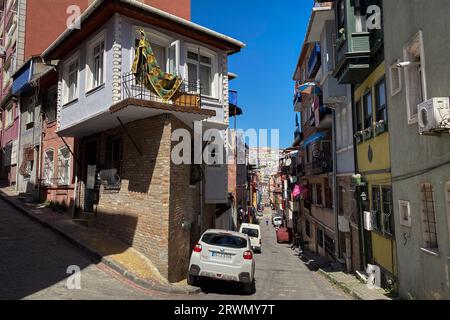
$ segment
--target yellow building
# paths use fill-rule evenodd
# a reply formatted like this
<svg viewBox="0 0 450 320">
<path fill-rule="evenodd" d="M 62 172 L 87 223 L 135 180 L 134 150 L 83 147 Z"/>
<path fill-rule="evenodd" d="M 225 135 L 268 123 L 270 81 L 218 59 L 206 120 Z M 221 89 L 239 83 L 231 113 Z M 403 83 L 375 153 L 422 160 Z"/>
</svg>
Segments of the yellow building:
<svg viewBox="0 0 450 320">
<path fill-rule="evenodd" d="M 383 62 L 355 89 L 354 94 L 356 122 L 357 162 L 358 171 L 362 178 L 362 182 L 358 187 L 358 193 L 360 205 L 359 209 L 364 227 L 362 233 L 364 240 L 364 257 L 366 264 L 378 265 L 381 271 L 381 283 L 385 288 L 396 282 L 397 268 L 395 246 L 394 223 L 392 200 L 389 135 L 388 129 L 387 104 L 385 74 L 385 63 Z"/>
</svg>

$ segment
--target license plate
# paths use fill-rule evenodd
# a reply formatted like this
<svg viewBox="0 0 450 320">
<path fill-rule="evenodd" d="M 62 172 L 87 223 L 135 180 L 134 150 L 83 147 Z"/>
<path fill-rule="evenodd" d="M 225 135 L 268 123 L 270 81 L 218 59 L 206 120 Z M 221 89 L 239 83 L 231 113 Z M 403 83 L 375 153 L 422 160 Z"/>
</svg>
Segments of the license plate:
<svg viewBox="0 0 450 320">
<path fill-rule="evenodd" d="M 223 253 L 213 252 L 211 252 L 211 256 L 214 258 L 226 259 L 227 260 L 231 259 L 231 255 Z"/>
</svg>

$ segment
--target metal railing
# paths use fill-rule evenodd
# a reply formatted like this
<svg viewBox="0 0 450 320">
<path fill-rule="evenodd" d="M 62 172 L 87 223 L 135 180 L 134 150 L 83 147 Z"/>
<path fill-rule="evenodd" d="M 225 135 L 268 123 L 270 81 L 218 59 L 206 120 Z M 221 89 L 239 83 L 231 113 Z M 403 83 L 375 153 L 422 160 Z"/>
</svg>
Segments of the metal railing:
<svg viewBox="0 0 450 320">
<path fill-rule="evenodd" d="M 201 108 L 201 85 L 197 82 L 190 82 L 183 80 L 178 90 L 170 100 L 166 101 L 159 96 L 153 89 L 149 89 L 143 82 L 138 79 L 134 73 L 129 72 L 122 75 L 122 98 L 123 100 L 132 98 L 141 100 L 150 101 L 161 103 L 166 103 L 188 108 Z M 139 78 L 144 79 L 144 76 Z"/>
</svg>

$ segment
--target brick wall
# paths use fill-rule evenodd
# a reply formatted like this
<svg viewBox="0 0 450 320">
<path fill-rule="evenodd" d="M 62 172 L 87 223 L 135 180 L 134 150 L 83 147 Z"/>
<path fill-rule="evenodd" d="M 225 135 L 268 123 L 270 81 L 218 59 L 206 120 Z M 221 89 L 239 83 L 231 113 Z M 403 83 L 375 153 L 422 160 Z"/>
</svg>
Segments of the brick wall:
<svg viewBox="0 0 450 320">
<path fill-rule="evenodd" d="M 122 186 L 119 193 L 101 193 L 97 210 L 97 224 L 150 258 L 164 277 L 169 277 L 168 263 L 169 259 L 169 246 L 168 242 L 169 226 L 170 167 L 171 127 L 170 117 L 163 115 L 133 122 L 127 125 L 128 132 L 144 156 L 140 155 L 127 135 L 123 135 L 123 147 Z"/>
<path fill-rule="evenodd" d="M 191 130 L 182 122 L 173 116 L 167 115 L 161 115 L 133 122 L 126 125 L 128 132 L 142 153 L 141 157 L 128 136 L 122 133 L 123 141 L 122 185 L 119 192 L 101 190 L 97 210 L 96 225 L 114 235 L 151 259 L 163 276 L 167 277 L 169 281 L 176 282 L 185 279 L 192 247 L 199 239 L 198 217 L 200 212 L 200 190 L 199 185 L 190 187 L 190 165 L 174 165 L 171 160 L 171 149 L 175 143 L 171 141 L 171 132 L 182 127 Z M 214 226 L 215 214 L 215 205 L 205 206 L 203 217 L 203 230 Z M 104 162 L 104 156 L 105 142 L 108 136 L 120 132 L 122 128 L 117 128 L 98 135 L 100 141 L 99 164 Z M 183 222 L 187 222 L 191 227 L 183 228 Z"/>
</svg>

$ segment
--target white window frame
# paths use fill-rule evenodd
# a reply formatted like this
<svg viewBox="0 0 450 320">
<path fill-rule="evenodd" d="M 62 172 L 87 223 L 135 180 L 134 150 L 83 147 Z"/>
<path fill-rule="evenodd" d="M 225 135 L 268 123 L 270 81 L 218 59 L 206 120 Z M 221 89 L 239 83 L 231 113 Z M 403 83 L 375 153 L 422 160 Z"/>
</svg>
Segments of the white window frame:
<svg viewBox="0 0 450 320">
<path fill-rule="evenodd" d="M 72 159 L 70 151 L 66 146 L 65 146 L 58 148 L 58 156 L 57 161 L 58 159 L 58 171 L 57 169 L 58 177 L 58 185 L 61 186 L 66 186 L 70 185 L 71 179 L 71 161 Z M 67 149 L 68 155 L 69 153 L 68 169 L 67 184 L 66 181 L 61 181 L 60 170 L 61 166 L 60 165 L 60 157 L 62 157 L 62 150 L 65 150 L 63 149 Z"/>
<path fill-rule="evenodd" d="M 86 68 L 85 67 L 86 73 L 86 92 L 94 90 L 104 85 L 106 80 L 106 68 L 107 64 L 106 43 L 106 34 L 105 30 L 100 31 L 94 38 L 89 41 L 87 45 Z M 102 81 L 96 85 L 94 83 L 94 62 L 95 64 L 94 50 L 97 46 L 101 44 L 103 41 L 103 52 Z"/>
<path fill-rule="evenodd" d="M 181 44 L 180 40 L 176 40 L 169 36 L 153 29 L 145 27 L 135 25 L 132 29 L 132 35 L 131 37 L 132 41 L 132 45 L 131 64 L 132 66 L 135 56 L 135 43 L 136 39 L 140 39 L 140 30 L 144 30 L 146 35 L 147 40 L 151 43 L 164 47 L 166 50 L 166 57 L 165 66 L 166 72 L 169 72 L 170 67 L 169 54 L 170 48 L 175 47 L 175 67 L 174 74 L 181 75 L 179 70 L 180 66 L 180 50 Z"/>
<path fill-rule="evenodd" d="M 408 50 L 411 46 L 413 44 L 418 41 L 420 48 L 421 74 L 422 85 L 423 101 L 427 101 L 427 91 L 426 72 L 425 68 L 426 64 L 424 48 L 423 35 L 422 31 L 420 30 L 403 46 L 403 55 L 404 61 L 410 60 Z M 411 109 L 417 109 L 417 106 L 411 105 L 410 97 L 411 95 L 411 89 L 409 83 L 410 78 L 409 74 L 410 70 L 410 67 L 405 67 L 404 70 L 405 78 L 405 82 L 407 109 L 407 116 L 408 124 L 412 125 L 418 122 L 418 115 L 412 115 Z"/>
<path fill-rule="evenodd" d="M 400 224 L 403 226 L 407 227 L 411 227 L 412 225 L 411 214 L 410 201 L 400 200 L 398 201 L 399 207 L 399 212 Z M 406 217 L 404 217 L 402 208 L 405 209 L 406 209 Z"/>
<path fill-rule="evenodd" d="M 55 152 L 53 148 L 49 148 L 51 149 L 47 149 L 44 153 L 44 165 L 43 170 L 44 168 L 44 175 L 43 173 L 44 179 L 44 185 L 50 186 L 53 185 L 53 181 L 55 173 L 55 169 L 54 171 L 55 165 Z M 48 153 L 50 152 L 54 153 L 53 154 L 52 162 L 50 168 L 50 174 L 47 173 L 47 165 Z"/>
<path fill-rule="evenodd" d="M 397 59 L 390 67 L 390 75 L 389 73 L 390 81 L 390 93 L 391 97 L 395 96 L 396 95 L 402 91 L 402 84 L 401 69 L 397 67 L 397 64 L 400 63 L 400 59 Z M 398 78 L 398 88 L 394 88 L 393 85 L 393 81 L 394 73 L 396 73 Z"/>
<path fill-rule="evenodd" d="M 185 56 L 185 63 L 184 67 L 185 71 L 185 79 L 187 80 L 189 79 L 188 68 L 188 62 L 195 62 L 188 59 L 188 51 L 205 56 L 206 57 L 211 58 L 211 70 L 212 74 L 211 91 L 211 95 L 202 94 L 202 96 L 209 98 L 215 99 L 219 99 L 219 84 L 218 61 L 218 55 L 213 51 L 202 46 L 193 44 L 186 43 L 184 52 Z M 200 68 L 201 62 L 197 61 L 198 65 L 197 66 L 197 81 L 200 81 Z"/>
<path fill-rule="evenodd" d="M 79 51 L 78 51 L 74 53 L 74 54 L 64 61 L 63 68 L 63 80 L 62 78 L 63 86 L 63 105 L 66 105 L 72 102 L 77 100 L 79 98 L 80 80 L 80 56 Z M 77 85 L 75 93 L 75 96 L 71 99 L 69 101 L 69 88 L 68 84 L 69 74 L 69 66 L 75 62 L 79 63 L 78 64 L 77 77 Z"/>
</svg>

